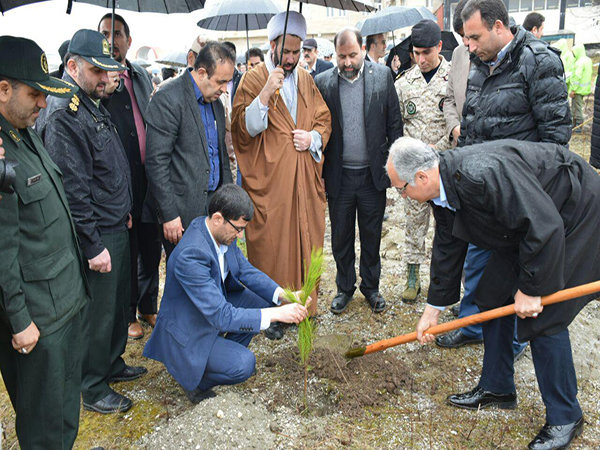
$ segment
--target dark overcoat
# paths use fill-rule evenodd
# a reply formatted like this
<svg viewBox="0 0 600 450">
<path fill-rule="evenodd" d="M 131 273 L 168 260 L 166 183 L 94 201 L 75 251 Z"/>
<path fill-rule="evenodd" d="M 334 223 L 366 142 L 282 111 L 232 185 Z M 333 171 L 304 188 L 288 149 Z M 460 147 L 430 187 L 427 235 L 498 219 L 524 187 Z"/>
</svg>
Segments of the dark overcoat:
<svg viewBox="0 0 600 450">
<path fill-rule="evenodd" d="M 437 222 L 434 244 L 429 302 L 434 305 L 447 305 L 456 301 L 456 293 L 459 288 L 462 265 L 457 259 L 464 258 L 467 242 L 493 251 L 476 292 L 476 302 L 483 311 L 511 303 L 517 289 L 530 296 L 547 295 L 556 291 L 600 279 L 600 235 L 597 230 L 600 219 L 600 177 L 582 158 L 557 144 L 502 140 L 462 148 L 440 154 L 440 174 L 449 203 L 457 212 L 435 206 Z M 537 319 L 518 319 L 518 333 L 520 340 L 527 340 L 537 335 L 552 335 L 567 327 L 584 305 L 597 296 L 592 295 L 546 307 Z"/>
</svg>

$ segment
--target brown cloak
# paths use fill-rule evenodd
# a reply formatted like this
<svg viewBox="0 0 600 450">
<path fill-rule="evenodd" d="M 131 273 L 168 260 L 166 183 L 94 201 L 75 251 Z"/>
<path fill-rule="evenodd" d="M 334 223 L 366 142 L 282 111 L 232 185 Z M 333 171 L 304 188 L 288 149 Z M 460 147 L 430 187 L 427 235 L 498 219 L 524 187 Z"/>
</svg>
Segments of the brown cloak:
<svg viewBox="0 0 600 450">
<path fill-rule="evenodd" d="M 298 69 L 297 123 L 295 124 L 282 98 L 278 99 L 275 106 L 276 93 L 269 101 L 268 128 L 253 138 L 248 134 L 246 126 L 246 108 L 259 94 L 270 75 L 264 63 L 245 73 L 236 92 L 232 117 L 232 136 L 236 155 L 242 176 L 243 187 L 249 194 L 255 206 L 255 215 L 246 228 L 246 241 L 249 261 L 283 287 L 299 289 L 303 281 L 304 262 L 309 263 L 311 248 L 322 248 L 324 240 L 326 198 L 321 178 L 324 156 L 318 164 L 309 151 L 297 152 L 294 147 L 292 130 L 297 129 L 319 132 L 322 138 L 322 149 L 327 145 L 331 131 L 331 115 L 310 74 L 302 69 Z"/>
</svg>

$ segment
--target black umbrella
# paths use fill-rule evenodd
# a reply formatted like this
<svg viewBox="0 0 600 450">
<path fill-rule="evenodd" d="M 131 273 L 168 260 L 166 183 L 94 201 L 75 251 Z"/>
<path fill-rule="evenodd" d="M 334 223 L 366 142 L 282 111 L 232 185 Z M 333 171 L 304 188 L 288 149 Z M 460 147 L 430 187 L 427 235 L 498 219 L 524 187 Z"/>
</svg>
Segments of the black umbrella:
<svg viewBox="0 0 600 450">
<path fill-rule="evenodd" d="M 250 48 L 248 30 L 256 30 L 265 29 L 269 21 L 272 17 L 280 12 L 280 8 L 271 0 L 226 0 L 216 1 L 209 2 L 202 15 L 203 17 L 197 24 L 199 27 L 211 30 L 228 31 L 246 31 L 247 48 Z"/>
<path fill-rule="evenodd" d="M 1 12 L 3 16 L 5 12 L 11 9 L 29 4 L 34 3 L 45 1 L 48 1 L 46 0 L 0 0 L 0 12 Z"/>
<path fill-rule="evenodd" d="M 391 68 L 391 63 L 395 55 L 399 57 L 401 64 L 399 69 L 399 73 L 402 73 L 410 68 L 412 65 L 410 54 L 412 50 L 411 38 L 409 36 L 391 50 L 388 56 L 386 64 Z M 459 45 L 454 35 L 451 31 L 441 31 L 442 48 L 441 53 L 447 61 L 451 61 L 453 50 Z"/>
</svg>

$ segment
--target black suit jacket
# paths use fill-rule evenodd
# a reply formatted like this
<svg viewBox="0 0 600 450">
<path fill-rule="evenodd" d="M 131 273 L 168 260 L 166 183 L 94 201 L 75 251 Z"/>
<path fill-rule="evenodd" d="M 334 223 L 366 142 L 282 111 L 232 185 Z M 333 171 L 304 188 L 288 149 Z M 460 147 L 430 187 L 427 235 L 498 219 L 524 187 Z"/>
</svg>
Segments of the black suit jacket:
<svg viewBox="0 0 600 450">
<path fill-rule="evenodd" d="M 375 187 L 381 191 L 391 186 L 384 167 L 388 156 L 390 146 L 395 140 L 403 135 L 403 124 L 398 99 L 389 69 L 385 66 L 365 61 L 361 80 L 356 82 L 365 82 L 364 117 L 364 124 L 355 124 L 365 128 L 372 176 Z M 325 150 L 326 155 L 323 172 L 327 194 L 335 198 L 339 191 L 341 183 L 343 154 L 343 122 L 339 91 L 339 72 L 337 66 L 317 76 L 315 81 L 331 113 L 332 121 L 332 133 Z"/>
<path fill-rule="evenodd" d="M 319 74 L 324 72 L 328 70 L 333 67 L 333 63 L 328 61 L 327 61 L 317 58 L 315 65 L 315 70 L 312 72 L 310 72 L 313 79 Z"/>
<path fill-rule="evenodd" d="M 160 224 L 180 217 L 184 228 L 195 218 L 206 213 L 210 169 L 206 133 L 190 75 L 187 71 L 157 91 L 149 103 L 146 116 L 147 122 L 146 172 L 148 180 L 148 188 L 147 201 L 157 215 Z M 217 125 L 218 135 L 220 185 L 233 182 L 224 140 L 225 132 L 225 115 L 223 105 L 219 100 L 211 103 Z"/>
<path fill-rule="evenodd" d="M 116 127 L 127 156 L 131 173 L 133 202 L 131 211 L 134 218 L 141 218 L 147 187 L 147 181 L 144 166 L 141 160 L 138 137 L 133 114 L 131 99 L 127 90 L 123 84 L 122 90 L 116 92 L 109 98 L 103 100 L 102 102 L 111 115 L 111 120 Z M 145 123 L 146 121 L 145 115 L 153 88 L 149 75 L 142 67 L 127 61 L 130 71 L 135 98 Z"/>
</svg>

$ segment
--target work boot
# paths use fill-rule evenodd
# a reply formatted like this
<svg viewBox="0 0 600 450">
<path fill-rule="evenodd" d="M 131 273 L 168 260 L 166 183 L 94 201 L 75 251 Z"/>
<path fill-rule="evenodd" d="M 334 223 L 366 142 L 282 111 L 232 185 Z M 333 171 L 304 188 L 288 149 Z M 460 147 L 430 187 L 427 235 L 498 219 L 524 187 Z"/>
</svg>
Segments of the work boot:
<svg viewBox="0 0 600 450">
<path fill-rule="evenodd" d="M 402 294 L 402 300 L 406 303 L 414 303 L 417 299 L 417 297 L 420 291 L 419 264 L 408 264 L 408 269 L 407 282 L 404 290 Z"/>
</svg>

